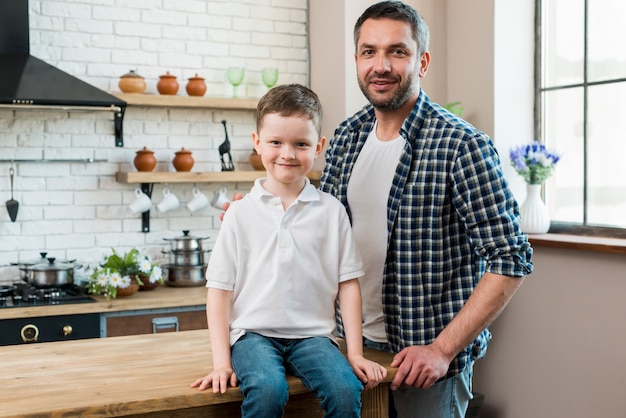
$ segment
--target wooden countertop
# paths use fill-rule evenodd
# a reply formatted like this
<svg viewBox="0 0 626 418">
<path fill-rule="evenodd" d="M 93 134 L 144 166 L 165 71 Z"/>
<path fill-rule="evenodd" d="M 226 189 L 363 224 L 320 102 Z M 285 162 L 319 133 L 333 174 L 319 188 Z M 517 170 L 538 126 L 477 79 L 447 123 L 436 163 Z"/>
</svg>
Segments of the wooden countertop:
<svg viewBox="0 0 626 418">
<path fill-rule="evenodd" d="M 129 297 L 121 297 L 107 301 L 103 296 L 91 295 L 98 301 L 93 303 L 85 303 L 58 305 L 32 306 L 15 308 L 0 308 L 0 320 L 4 319 L 25 318 L 44 316 L 65 315 L 89 313 L 100 313 L 136 310 L 205 305 L 207 289 L 203 286 L 195 287 L 172 287 L 161 285 L 155 289 L 147 291 L 141 291 Z"/>
<path fill-rule="evenodd" d="M 224 395 L 214 395 L 209 391 L 201 392 L 188 386 L 192 382 L 208 373 L 212 364 L 208 330 L 197 330 L 143 335 L 0 347 L 0 355 L 5 366 L 0 377 L 0 417 L 54 417 L 67 416 L 100 417 L 123 416 L 198 407 L 242 399 L 239 388 L 232 388 Z M 389 366 L 392 354 L 373 350 L 366 350 L 366 356 Z M 291 394 L 306 393 L 306 389 L 298 379 L 291 377 L 289 381 Z M 391 380 L 396 370 L 389 368 L 387 381 Z"/>
</svg>

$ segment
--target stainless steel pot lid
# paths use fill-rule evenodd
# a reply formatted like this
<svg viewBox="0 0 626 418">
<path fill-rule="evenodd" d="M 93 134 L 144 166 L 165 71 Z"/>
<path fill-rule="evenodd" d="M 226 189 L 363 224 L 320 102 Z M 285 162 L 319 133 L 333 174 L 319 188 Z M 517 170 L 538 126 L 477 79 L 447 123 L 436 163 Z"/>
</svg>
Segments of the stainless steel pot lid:
<svg viewBox="0 0 626 418">
<path fill-rule="evenodd" d="M 47 252 L 40 252 L 40 258 L 15 262 L 11 262 L 11 265 L 23 267 L 28 267 L 39 264 L 43 264 L 48 262 Z M 58 260 L 57 261 L 55 257 L 56 263 L 73 263 L 77 260 Z"/>
<path fill-rule="evenodd" d="M 27 270 L 38 271 L 66 271 L 72 269 L 77 266 L 72 263 L 56 262 L 54 257 L 49 257 L 46 262 L 44 262 L 27 267 L 26 268 Z"/>
<path fill-rule="evenodd" d="M 170 238 L 163 238 L 163 239 L 168 241 L 189 240 L 205 240 L 209 238 L 208 236 L 206 237 L 200 237 L 190 236 L 189 234 L 190 230 L 183 230 L 183 235 L 178 237 Z"/>
</svg>

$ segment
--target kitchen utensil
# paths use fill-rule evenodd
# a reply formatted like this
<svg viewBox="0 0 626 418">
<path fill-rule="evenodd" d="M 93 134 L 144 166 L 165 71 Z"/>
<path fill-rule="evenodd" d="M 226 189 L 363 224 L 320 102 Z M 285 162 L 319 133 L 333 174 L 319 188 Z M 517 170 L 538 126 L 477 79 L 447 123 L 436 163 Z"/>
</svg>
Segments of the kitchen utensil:
<svg viewBox="0 0 626 418">
<path fill-rule="evenodd" d="M 146 88 L 146 83 L 144 78 L 138 74 L 133 70 L 130 70 L 130 72 L 121 76 L 118 85 L 121 91 L 125 93 L 143 93 Z"/>
<path fill-rule="evenodd" d="M 36 259 L 28 260 L 17 262 L 11 262 L 11 265 L 18 266 L 20 273 L 20 278 L 23 280 L 27 280 L 27 275 L 24 270 L 26 268 L 38 264 L 46 262 L 46 257 L 48 253 L 46 252 L 40 252 L 40 258 Z"/>
<path fill-rule="evenodd" d="M 221 187 L 219 191 L 215 193 L 211 201 L 211 205 L 215 208 L 220 210 L 224 210 L 223 207 L 225 203 L 229 203 L 231 202 L 227 195 L 227 188 L 225 187 Z"/>
<path fill-rule="evenodd" d="M 193 187 L 193 196 L 192 200 L 188 202 L 186 206 L 192 213 L 200 210 L 210 205 L 209 198 L 196 187 Z"/>
<path fill-rule="evenodd" d="M 204 77 L 200 77 L 196 73 L 195 76 L 188 79 L 189 80 L 186 86 L 186 90 L 189 96 L 204 96 L 205 92 L 206 92 L 207 88 Z"/>
<path fill-rule="evenodd" d="M 206 282 L 205 276 L 206 264 L 195 266 L 179 266 L 170 264 L 162 265 L 163 270 L 168 272 L 165 275 L 165 284 L 174 287 L 189 287 L 204 286 Z"/>
<path fill-rule="evenodd" d="M 177 251 L 172 250 L 170 251 L 162 251 L 163 254 L 169 254 L 169 257 L 171 265 L 182 266 L 196 266 L 204 264 L 204 254 L 209 252 L 212 250 L 200 250 L 182 251 L 184 250 Z"/>
<path fill-rule="evenodd" d="M 190 230 L 183 230 L 183 236 L 172 238 L 162 238 L 165 240 L 170 242 L 170 249 L 174 251 L 183 251 L 198 250 L 202 250 L 202 241 L 207 239 L 210 237 L 195 237 L 189 235 Z"/>
<path fill-rule="evenodd" d="M 233 98 L 238 98 L 238 87 L 243 81 L 245 74 L 245 69 L 242 67 L 229 67 L 227 70 L 227 78 L 229 82 L 233 87 Z"/>
<path fill-rule="evenodd" d="M 148 211 L 152 208 L 152 202 L 150 197 L 146 194 L 138 187 L 135 191 L 136 198 L 129 206 L 129 207 L 133 214 L 142 213 Z"/>
<path fill-rule="evenodd" d="M 164 196 L 162 200 L 158 203 L 157 208 L 161 213 L 164 213 L 174 209 L 178 208 L 180 204 L 179 200 L 176 195 L 172 193 L 168 187 L 165 187 L 162 192 Z"/>
<path fill-rule="evenodd" d="M 231 148 L 226 125 L 226 120 L 222 120 L 221 122 L 224 128 L 225 134 L 225 139 L 223 143 L 218 146 L 218 150 L 220 154 L 220 158 L 222 167 L 222 171 L 234 171 L 234 166 L 231 154 L 229 149 Z M 225 154 L 227 157 L 227 159 L 224 158 Z"/>
<path fill-rule="evenodd" d="M 136 155 L 133 161 L 135 168 L 140 172 L 149 172 L 153 171 L 157 164 L 157 160 L 154 155 L 154 151 L 148 149 L 144 146 L 142 150 L 136 151 Z"/>
<path fill-rule="evenodd" d="M 176 76 L 172 75 L 167 70 L 166 74 L 159 76 L 159 80 L 157 84 L 157 88 L 158 92 L 162 95 L 176 95 L 177 91 L 178 91 L 179 85 L 176 80 Z"/>
<path fill-rule="evenodd" d="M 20 269 L 26 272 L 26 281 L 31 284 L 38 287 L 55 286 L 60 286 L 73 283 L 74 269 L 82 267 L 83 266 L 73 263 L 63 263 L 55 262 L 55 257 L 48 257 L 46 262 L 23 268 Z"/>
<path fill-rule="evenodd" d="M 278 76 L 280 71 L 276 68 L 270 67 L 265 67 L 267 68 L 263 68 L 261 74 L 264 85 L 269 89 L 270 89 L 277 84 Z"/>
<path fill-rule="evenodd" d="M 175 152 L 175 156 L 172 161 L 174 168 L 179 172 L 190 172 L 194 164 L 194 160 L 191 151 L 187 150 L 183 147 L 179 151 Z"/>
<path fill-rule="evenodd" d="M 13 198 L 13 188 L 14 168 L 10 167 L 9 171 L 10 177 L 11 199 L 6 201 L 6 205 L 11 221 L 15 223 L 17 215 L 19 206 L 19 202 Z"/>
</svg>

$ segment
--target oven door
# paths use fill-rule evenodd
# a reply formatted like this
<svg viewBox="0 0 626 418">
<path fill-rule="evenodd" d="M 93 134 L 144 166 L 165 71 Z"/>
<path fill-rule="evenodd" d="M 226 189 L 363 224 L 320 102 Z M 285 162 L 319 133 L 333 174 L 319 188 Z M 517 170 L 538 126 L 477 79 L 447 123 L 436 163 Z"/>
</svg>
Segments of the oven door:
<svg viewBox="0 0 626 418">
<path fill-rule="evenodd" d="M 25 343 L 47 342 L 95 338 L 100 338 L 100 314 L 96 313 L 88 314 L 62 315 L 57 316 L 37 317 L 18 319 L 8 319 L 0 321 L 0 346 L 13 345 Z"/>
</svg>

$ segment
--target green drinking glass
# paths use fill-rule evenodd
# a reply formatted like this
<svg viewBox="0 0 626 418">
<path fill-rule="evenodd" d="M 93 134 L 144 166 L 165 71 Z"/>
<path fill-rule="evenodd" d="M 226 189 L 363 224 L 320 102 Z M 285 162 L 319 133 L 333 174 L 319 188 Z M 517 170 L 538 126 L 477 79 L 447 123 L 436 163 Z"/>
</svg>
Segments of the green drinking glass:
<svg viewBox="0 0 626 418">
<path fill-rule="evenodd" d="M 238 86 L 242 84 L 245 74 L 245 69 L 242 67 L 229 67 L 227 70 L 227 77 L 228 81 L 233 87 L 233 96 L 234 98 L 238 97 Z"/>
<path fill-rule="evenodd" d="M 262 69 L 261 74 L 262 80 L 265 86 L 269 89 L 270 89 L 277 84 L 279 72 L 280 71 L 276 68 L 272 68 L 268 67 Z"/>
</svg>

